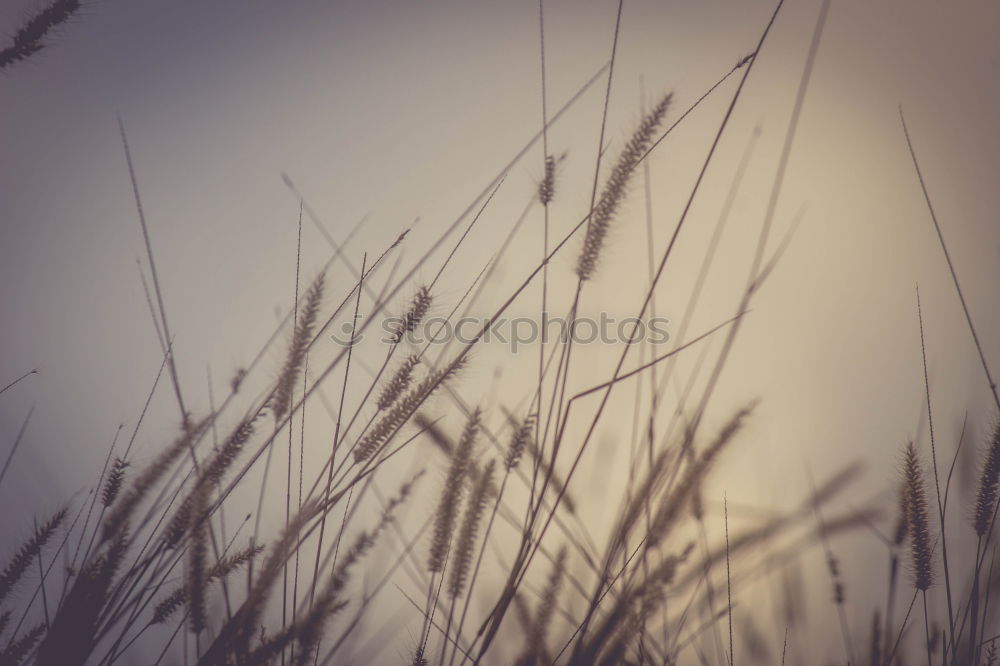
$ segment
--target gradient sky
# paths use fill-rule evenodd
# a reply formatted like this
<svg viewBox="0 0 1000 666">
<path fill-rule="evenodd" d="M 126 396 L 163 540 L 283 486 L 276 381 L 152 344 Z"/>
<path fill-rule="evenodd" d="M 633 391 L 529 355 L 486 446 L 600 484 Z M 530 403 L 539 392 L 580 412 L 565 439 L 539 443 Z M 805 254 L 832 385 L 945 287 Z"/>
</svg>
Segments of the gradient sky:
<svg viewBox="0 0 1000 666">
<path fill-rule="evenodd" d="M 6 450 L 32 404 L 36 411 L 0 499 L 31 496 L 32 504 L 0 516 L 0 531 L 22 533 L 28 511 L 45 512 L 89 483 L 119 422 L 132 428 L 161 358 L 135 264 L 144 253 L 116 121 L 121 113 L 129 135 L 189 403 L 206 405 L 206 365 L 220 395 L 234 369 L 248 362 L 292 300 L 298 203 L 280 177 L 286 171 L 333 235 L 341 239 L 366 213 L 370 219 L 349 249 L 353 262 L 388 245 L 415 218 L 421 218 L 405 249 L 405 269 L 540 127 L 537 2 L 525 0 L 502 2 L 303 2 L 110 0 L 90 5 L 37 56 L 0 77 L 0 385 L 37 366 L 41 372 L 0 397 L 0 429 Z M 869 461 L 859 503 L 893 484 L 899 447 L 920 435 L 922 380 L 914 285 L 921 286 L 936 419 L 949 452 L 966 409 L 976 437 L 989 420 L 991 401 L 906 149 L 897 108 L 903 106 L 940 220 L 989 358 L 1000 369 L 1000 315 L 995 294 L 1000 275 L 1000 133 L 995 130 L 1000 111 L 1000 5 L 981 1 L 833 0 L 777 214 L 772 251 L 798 211 L 805 212 L 792 244 L 745 326 L 712 415 L 713 423 L 756 395 L 765 399 L 743 445 L 713 483 L 743 503 L 779 507 L 806 492 L 805 465 L 820 475 L 857 456 Z M 788 0 L 760 57 L 657 296 L 657 311 L 677 318 L 738 161 L 756 126 L 761 133 L 693 333 L 732 315 L 760 224 L 819 3 Z M 675 92 L 674 118 L 752 47 L 772 8 L 769 2 L 625 0 L 607 128 L 614 153 L 640 116 L 640 96 Z M 545 0 L 549 106 L 559 107 L 609 56 L 617 2 Z M 653 154 L 650 177 L 658 254 L 663 248 L 734 86 L 727 83 Z M 587 207 L 603 97 L 602 81 L 551 132 L 552 153 L 567 151 L 553 227 L 567 230 Z M 438 305 L 445 314 L 506 234 L 542 172 L 540 148 L 514 167 L 460 260 L 446 272 Z M 647 272 L 640 186 L 634 189 L 585 310 L 631 312 Z M 505 403 L 495 369 L 514 382 L 532 363 L 489 348 L 476 359 L 469 394 Z M 496 301 L 538 261 L 538 231 L 532 241 L 517 246 L 484 294 L 484 307 Z M 141 459 L 170 436 L 178 420 L 171 393 L 161 389 L 137 444 Z M 313 276 L 330 251 L 309 221 L 304 228 L 303 277 Z M 601 438 L 611 448 L 631 428 L 631 410 L 624 400 Z M 8 34 L 36 3 L 16 0 L 0 6 L 0 33 Z M 617 354 L 611 349 L 578 379 L 581 387 L 600 379 Z M 568 285 L 576 246 L 552 265 Z M 337 295 L 351 283 L 345 272 L 331 277 Z M 275 375 L 281 362 L 277 351 L 262 372 Z M 529 299 L 514 310 L 529 313 L 538 303 Z M 541 228 L 538 209 L 528 223 Z"/>
</svg>

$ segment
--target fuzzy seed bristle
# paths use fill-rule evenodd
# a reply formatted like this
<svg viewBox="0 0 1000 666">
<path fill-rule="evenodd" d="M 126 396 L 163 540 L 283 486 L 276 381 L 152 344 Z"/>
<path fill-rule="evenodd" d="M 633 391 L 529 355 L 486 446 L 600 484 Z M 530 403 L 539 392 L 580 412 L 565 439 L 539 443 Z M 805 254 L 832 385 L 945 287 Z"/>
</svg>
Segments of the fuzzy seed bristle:
<svg viewBox="0 0 1000 666">
<path fill-rule="evenodd" d="M 246 659 L 249 643 L 253 635 L 257 630 L 276 582 L 280 577 L 283 567 L 292 555 L 300 546 L 299 540 L 304 529 L 321 511 L 321 503 L 315 500 L 305 502 L 287 523 L 281 535 L 272 547 L 270 553 L 261 566 L 257 577 L 250 587 L 243 605 L 221 628 L 213 643 L 203 657 L 203 663 L 229 663 L 222 656 L 232 651 L 238 651 L 243 657 L 238 663 L 248 663 Z"/>
<path fill-rule="evenodd" d="M 370 531 L 362 532 L 345 554 L 332 575 L 316 598 L 314 605 L 303 619 L 296 623 L 294 634 L 298 643 L 293 666 L 307 666 L 313 664 L 325 625 L 330 618 L 346 606 L 347 600 L 341 598 L 349 579 L 350 570 L 369 552 L 389 523 L 393 521 L 396 509 L 408 499 L 414 485 L 424 472 L 420 473 L 402 485 L 397 495 L 388 502 L 376 527 Z"/>
<path fill-rule="evenodd" d="M 378 400 L 377 405 L 379 411 L 384 411 L 393 405 L 399 397 L 408 389 L 412 379 L 413 371 L 419 362 L 419 356 L 414 354 L 407 357 L 384 388 Z"/>
<path fill-rule="evenodd" d="M 116 500 L 120 492 L 124 480 L 125 470 L 129 463 L 120 457 L 116 457 L 101 493 L 101 502 L 104 507 L 110 507 Z"/>
<path fill-rule="evenodd" d="M 204 469 L 200 482 L 213 487 L 218 485 L 226 471 L 236 459 L 255 431 L 255 422 L 253 418 L 247 418 L 240 422 Z"/>
<path fill-rule="evenodd" d="M 230 387 L 233 393 L 238 393 L 247 374 L 246 368 L 239 367 L 235 372 L 230 382 Z"/>
<path fill-rule="evenodd" d="M 165 542 L 171 546 L 176 545 L 192 526 L 197 526 L 203 518 L 202 512 L 193 510 L 193 503 L 198 494 L 209 493 L 217 487 L 226 471 L 236 459 L 255 431 L 255 418 L 249 417 L 241 421 L 203 469 L 190 493 L 184 498 L 164 532 Z"/>
<path fill-rule="evenodd" d="M 845 600 L 845 587 L 842 580 L 840 569 L 839 560 L 830 552 L 827 561 L 828 567 L 833 583 L 833 591 L 834 603 L 838 605 L 843 605 Z"/>
<path fill-rule="evenodd" d="M 530 656 L 544 662 L 549 662 L 546 646 L 548 631 L 557 608 L 558 599 L 566 571 L 567 550 L 565 546 L 561 546 L 552 565 L 548 580 L 541 596 L 527 639 L 527 646 Z"/>
<path fill-rule="evenodd" d="M 421 286 L 417 291 L 412 300 L 409 308 L 403 317 L 402 321 L 398 324 L 394 338 L 394 342 L 399 343 L 405 334 L 414 331 L 426 315 L 430 308 L 432 301 L 432 297 L 429 289 L 425 286 Z"/>
<path fill-rule="evenodd" d="M 479 477 L 474 489 L 468 498 L 463 522 L 459 534 L 451 569 L 451 578 L 448 591 L 450 597 L 454 599 L 462 594 L 471 565 L 475 547 L 479 525 L 489 497 L 493 490 L 493 478 L 496 464 L 494 460 L 490 460 Z"/>
<path fill-rule="evenodd" d="M 882 660 L 881 656 L 882 652 L 881 621 L 879 610 L 875 609 L 871 626 L 870 656 L 869 663 L 873 665 L 881 664 Z"/>
<path fill-rule="evenodd" d="M 910 536 L 911 572 L 914 586 L 919 590 L 927 591 L 933 583 L 932 552 L 925 484 L 917 452 L 911 441 L 906 447 L 904 461 L 904 479 L 906 490 L 906 500 L 909 523 L 908 531 Z"/>
<path fill-rule="evenodd" d="M 193 502 L 192 513 L 194 523 L 191 530 L 192 537 L 188 552 L 188 570 L 189 624 L 191 632 L 197 634 L 206 629 L 207 619 L 207 610 L 206 595 L 208 579 L 206 568 L 206 562 L 208 555 L 208 533 L 205 520 L 199 520 L 207 502 L 207 488 L 197 489 Z"/>
<path fill-rule="evenodd" d="M 45 546 L 65 519 L 67 513 L 66 509 L 61 509 L 45 522 L 36 528 L 30 537 L 20 546 L 4 569 L 0 573 L 0 604 L 4 601 L 21 578 L 27 572 L 28 568 Z"/>
<path fill-rule="evenodd" d="M 131 540 L 127 524 L 115 531 L 111 540 L 103 543 L 97 556 L 91 561 L 85 564 L 80 573 L 72 582 L 50 624 L 44 638 L 38 647 L 34 663 L 38 666 L 64 666 L 68 664 L 84 664 L 95 647 L 101 610 L 105 608 L 112 593 L 115 578 L 124 561 Z M 72 655 L 73 661 L 66 660 L 67 655 Z"/>
<path fill-rule="evenodd" d="M 295 387 L 301 372 L 317 321 L 325 284 L 325 274 L 321 273 L 313 282 L 307 292 L 304 305 L 297 317 L 291 343 L 281 372 L 269 404 L 276 420 L 283 418 L 290 408 Z"/>
<path fill-rule="evenodd" d="M 897 516 L 897 521 L 893 539 L 893 544 L 898 547 L 904 543 L 908 535 L 909 523 L 909 514 L 907 502 L 907 494 L 905 483 L 900 486 L 898 495 Z"/>
<path fill-rule="evenodd" d="M 976 534 L 981 537 L 985 536 L 992 521 L 997 499 L 998 483 L 1000 479 L 1000 420 L 995 427 L 987 448 L 984 460 L 981 467 L 980 482 L 977 496 L 973 523 Z"/>
<path fill-rule="evenodd" d="M 541 204 L 547 206 L 552 200 L 554 195 L 555 177 L 555 167 L 556 163 L 555 159 L 551 154 L 545 157 L 545 172 L 543 178 L 538 187 L 538 197 Z"/>
<path fill-rule="evenodd" d="M 639 162 L 651 145 L 656 130 L 662 121 L 670 105 L 672 95 L 667 94 L 644 118 L 622 151 L 590 216 L 582 249 L 577 263 L 576 272 L 580 280 L 588 280 L 593 276 L 599 256 L 612 221 L 625 195 L 631 176 Z"/>
<path fill-rule="evenodd" d="M 244 565 L 263 551 L 263 546 L 254 546 L 245 548 L 230 556 L 223 557 L 207 571 L 205 578 L 207 582 L 224 578 Z M 173 613 L 185 605 L 188 601 L 188 587 L 179 587 L 161 600 L 154 609 L 151 624 L 161 624 L 171 617 Z"/>
<path fill-rule="evenodd" d="M 354 450 L 354 460 L 359 463 L 368 459 L 386 443 L 442 383 L 451 379 L 465 363 L 460 360 L 448 365 L 442 369 L 432 372 L 414 387 L 397 400 L 394 405 L 358 442 Z"/>
<path fill-rule="evenodd" d="M 13 640 L 0 654 L 0 664 L 14 666 L 22 664 L 45 633 L 46 627 L 45 623 L 40 623 L 15 640 Z"/>
<path fill-rule="evenodd" d="M 478 407 L 470 416 L 464 428 L 458 444 L 452 456 L 451 463 L 435 516 L 434 533 L 428 563 L 428 570 L 433 573 L 443 570 L 450 545 L 466 476 L 480 427 L 481 414 Z"/>
<path fill-rule="evenodd" d="M 688 506 L 692 496 L 698 489 L 720 453 L 734 438 L 754 409 L 755 404 L 738 411 L 726 424 L 701 456 L 692 463 L 685 474 L 663 501 L 652 520 L 649 538 L 647 545 L 651 547 L 663 541 L 676 522 L 683 508 Z"/>
<path fill-rule="evenodd" d="M 186 426 L 179 437 L 139 474 L 134 479 L 128 489 L 115 504 L 104 522 L 102 529 L 101 540 L 105 542 L 127 528 L 127 522 L 131 515 L 156 484 L 166 473 L 170 467 L 183 453 L 189 449 L 205 430 L 210 422 L 210 418 L 206 418 L 198 422 Z"/>
<path fill-rule="evenodd" d="M 513 434 L 506 454 L 504 463 L 507 470 L 512 470 L 517 467 L 532 437 L 532 432 L 535 426 L 535 415 L 531 413 L 515 430 Z"/>
<path fill-rule="evenodd" d="M 26 59 L 43 48 L 45 36 L 66 22 L 81 9 L 80 0 L 56 0 L 27 20 L 14 35 L 11 45 L 0 50 L 0 69 L 11 66 L 16 62 Z"/>
</svg>

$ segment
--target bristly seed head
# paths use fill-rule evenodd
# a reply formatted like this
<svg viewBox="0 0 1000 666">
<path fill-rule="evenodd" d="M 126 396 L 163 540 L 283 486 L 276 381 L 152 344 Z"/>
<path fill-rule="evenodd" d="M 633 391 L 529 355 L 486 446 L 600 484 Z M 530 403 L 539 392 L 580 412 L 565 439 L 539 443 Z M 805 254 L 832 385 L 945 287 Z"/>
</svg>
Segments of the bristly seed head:
<svg viewBox="0 0 1000 666">
<path fill-rule="evenodd" d="M 981 468 L 979 490 L 978 490 L 973 523 L 976 534 L 981 537 L 985 536 L 992 521 L 997 499 L 998 482 L 1000 482 L 1000 420 L 999 418 L 989 442 Z"/>
<path fill-rule="evenodd" d="M 125 470 L 129 463 L 120 457 L 116 457 L 102 490 L 101 499 L 103 507 L 110 507 L 118 497 L 124 481 Z"/>
<path fill-rule="evenodd" d="M 230 382 L 230 386 L 233 393 L 238 393 L 239 390 L 247 374 L 246 368 L 240 367 L 235 372 Z"/>
<path fill-rule="evenodd" d="M 270 401 L 270 405 L 276 421 L 280 421 L 288 412 L 291 407 L 295 386 L 302 370 L 317 321 L 322 299 L 325 281 L 325 275 L 321 273 L 314 281 L 307 292 L 304 305 L 297 317 L 289 350 L 275 389 Z"/>
<path fill-rule="evenodd" d="M 545 157 L 545 172 L 543 178 L 538 187 L 538 195 L 540 203 L 547 206 L 552 201 L 554 194 L 554 189 L 555 167 L 556 163 L 555 159 L 551 154 Z"/>
<path fill-rule="evenodd" d="M 464 359 L 458 359 L 445 367 L 431 373 L 397 400 L 393 405 L 356 444 L 353 455 L 356 463 L 360 463 L 369 458 L 377 451 L 401 428 L 432 393 L 443 383 L 451 379 L 464 366 Z"/>
<path fill-rule="evenodd" d="M 1 604 L 14 588 L 17 583 L 28 570 L 30 566 L 64 521 L 68 511 L 64 508 L 59 511 L 44 523 L 36 527 L 34 532 L 16 551 L 0 573 L 0 602 Z"/>
<path fill-rule="evenodd" d="M 399 343 L 405 334 L 414 331 L 426 315 L 430 308 L 432 301 L 432 297 L 429 289 L 425 286 L 421 286 L 417 291 L 412 300 L 410 306 L 396 330 L 394 338 L 394 342 Z"/>
<path fill-rule="evenodd" d="M 385 410 L 394 404 L 401 394 L 407 390 L 412 380 L 413 370 L 419 362 L 419 355 L 413 354 L 408 357 L 397 370 L 390 381 L 385 386 L 378 400 L 377 405 L 379 411 Z"/>
<path fill-rule="evenodd" d="M 29 18 L 13 36 L 11 45 L 0 50 L 0 70 L 15 63 L 26 59 L 43 48 L 45 44 L 44 39 L 46 35 L 65 23 L 80 10 L 81 5 L 80 0 L 55 0 L 37 13 Z"/>
<path fill-rule="evenodd" d="M 898 547 L 904 543 L 908 535 L 909 521 L 909 513 L 907 503 L 907 489 L 904 482 L 900 487 L 899 492 L 897 513 L 898 511 L 896 528 L 894 533 L 893 544 Z"/>
<path fill-rule="evenodd" d="M 909 524 L 911 563 L 911 571 L 914 586 L 919 590 L 926 591 L 933 583 L 932 554 L 925 484 L 921 467 L 917 452 L 911 441 L 906 447 L 904 461 L 904 479 L 906 490 L 906 502 Z"/>
<path fill-rule="evenodd" d="M 558 599 L 566 572 L 567 548 L 563 545 L 559 550 L 553 562 L 546 585 L 543 590 L 526 638 L 526 647 L 527 653 L 520 663 L 534 663 L 551 661 L 546 649 L 546 642 L 548 631 L 557 608 Z"/>
<path fill-rule="evenodd" d="M 443 571 L 448 553 L 466 477 L 481 424 L 481 411 L 477 408 L 470 415 L 452 457 L 451 462 L 436 514 L 428 566 L 428 570 L 433 573 Z"/>
<path fill-rule="evenodd" d="M 479 525 L 489 497 L 494 491 L 493 479 L 496 461 L 491 459 L 486 465 L 468 499 L 465 513 L 460 530 L 451 568 L 451 577 L 448 590 L 449 596 L 454 599 L 461 595 L 464 589 L 474 554 Z"/>
<path fill-rule="evenodd" d="M 644 118 L 623 150 L 606 183 L 603 191 L 592 212 L 587 225 L 587 231 L 582 250 L 577 263 L 576 272 L 581 281 L 590 279 L 596 267 L 598 258 L 611 223 L 625 194 L 632 173 L 652 144 L 654 134 L 664 117 L 671 101 L 672 95 L 667 94 Z"/>
<path fill-rule="evenodd" d="M 505 459 L 504 463 L 507 470 L 512 470 L 517 467 L 522 457 L 525 450 L 532 438 L 532 431 L 535 425 L 535 414 L 530 414 L 515 430 L 512 436 Z"/>
</svg>

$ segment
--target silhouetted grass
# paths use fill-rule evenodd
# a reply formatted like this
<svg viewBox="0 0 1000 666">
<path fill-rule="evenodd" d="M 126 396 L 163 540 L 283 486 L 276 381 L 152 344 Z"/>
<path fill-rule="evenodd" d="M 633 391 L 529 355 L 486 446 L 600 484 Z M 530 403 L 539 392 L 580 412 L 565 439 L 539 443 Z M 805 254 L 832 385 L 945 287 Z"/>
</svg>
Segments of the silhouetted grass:
<svg viewBox="0 0 1000 666">
<path fill-rule="evenodd" d="M 879 506 L 851 498 L 849 510 L 836 506 L 858 474 L 856 465 L 823 474 L 810 496 L 747 527 L 729 518 L 738 506 L 712 482 L 732 446 L 754 447 L 755 399 L 719 418 L 707 410 L 744 316 L 782 254 L 765 261 L 769 230 L 825 16 L 818 22 L 748 280 L 735 315 L 700 336 L 685 337 L 724 226 L 720 221 L 704 255 L 679 339 L 671 351 L 629 363 L 626 343 L 614 369 L 593 387 L 571 382 L 591 359 L 586 350 L 559 339 L 540 349 L 538 374 L 515 395 L 499 396 L 500 407 L 474 405 L 462 392 L 487 326 L 457 351 L 446 348 L 436 360 L 406 339 L 453 290 L 435 286 L 489 207 L 507 172 L 541 139 L 543 173 L 509 239 L 534 215 L 544 224 L 543 252 L 494 308 L 495 320 L 541 281 L 541 311 L 563 306 L 573 319 L 587 296 L 581 285 L 603 279 L 597 264 L 624 207 L 633 175 L 669 132 L 737 70 L 742 74 L 661 257 L 640 257 L 651 278 L 637 298 L 644 316 L 709 167 L 772 26 L 780 3 L 755 48 L 661 134 L 673 97 L 666 93 L 641 119 L 598 188 L 583 193 L 559 185 L 546 131 L 561 115 L 542 110 L 544 128 L 468 205 L 404 274 L 381 279 L 387 258 L 399 256 L 407 231 L 393 238 L 369 266 L 367 252 L 359 271 L 330 235 L 332 255 L 299 302 L 297 273 L 293 312 L 231 382 L 229 395 L 193 420 L 181 396 L 158 278 L 150 304 L 181 413 L 179 432 L 144 464 L 113 444 L 91 495 L 77 506 L 79 523 L 63 508 L 0 560 L 0 666 L 33 663 L 43 666 L 181 662 L 206 666 L 386 663 L 398 634 L 410 641 L 395 662 L 454 664 L 762 664 L 827 662 L 895 666 L 906 652 L 949 666 L 995 664 L 1000 617 L 991 594 L 1000 584 L 993 570 L 1000 467 L 1000 426 L 989 433 L 970 522 L 946 515 L 950 475 L 941 489 L 934 434 L 929 452 L 936 496 L 930 500 L 923 452 L 912 442 L 903 449 L 902 482 L 893 488 L 888 523 Z M 652 389 L 634 405 L 649 421 L 618 448 L 628 455 L 629 489 L 617 498 L 580 479 L 580 467 L 613 391 L 650 377 Z M 884 605 L 861 606 L 851 591 L 852 577 L 831 544 L 835 535 L 867 529 L 882 540 L 888 552 Z M 289 433 L 284 517 L 276 534 L 259 528 L 268 494 L 262 465 L 287 426 Z M 675 400 L 654 372 L 725 328 L 726 339 L 712 366 L 698 364 L 687 389 Z M 78 3 L 55 3 L 15 36 L 16 55 L 0 55 L 0 67 L 36 52 L 44 35 L 74 14 Z M 366 378 L 351 365 L 356 339 L 386 320 L 398 299 L 410 298 L 388 339 L 374 341 L 379 361 Z M 831 581 L 829 598 L 809 599 L 791 573 L 819 546 Z M 321 442 L 319 463 L 306 465 L 306 415 L 319 401 L 328 408 L 334 427 L 321 433 L 310 416 L 310 435 Z M 591 203 L 589 212 L 551 239 L 549 222 L 572 197 Z M 836 613 L 844 654 L 822 654 L 831 623 L 808 625 L 807 616 Z M 258 367 L 284 331 L 290 341 L 272 377 Z M 502 258 L 506 243 L 454 304 L 449 321 Z M 233 534 L 224 530 L 224 510 L 244 516 L 246 496 L 262 499 Z M 608 503 L 609 531 L 590 524 L 585 506 L 596 500 Z M 354 310 L 349 344 L 331 342 L 328 329 L 346 316 Z M 744 590 L 773 577 L 781 598 L 762 602 Z M 960 546 L 949 564 L 946 548 L 960 530 L 977 545 L 971 558 Z M 156 264 L 130 159 L 130 173 L 152 271 Z M 300 479 L 292 504 L 293 424 L 298 424 Z M 577 287 L 572 299 L 556 302 L 558 269 Z M 426 469 L 442 470 L 432 496 L 417 487 Z M 581 250 L 571 270 L 553 263 L 574 243 Z M 748 149 L 734 176 L 725 216 L 752 153 Z M 342 264 L 352 278 L 336 292 L 333 266 Z M 614 70 L 611 56 L 601 125 L 602 140 Z M 342 376 L 337 404 L 327 404 L 323 392 Z M 925 630 L 912 629 L 919 595 Z M 594 477 L 617 489 L 610 467 Z M 399 488 L 388 500 L 378 488 L 385 483 Z M 436 275 L 428 285 L 418 279 L 425 268 Z M 945 579 L 947 604 L 933 583 Z M 253 517 L 253 536 L 240 532 Z M 301 212 L 313 212 L 298 192 Z"/>
</svg>

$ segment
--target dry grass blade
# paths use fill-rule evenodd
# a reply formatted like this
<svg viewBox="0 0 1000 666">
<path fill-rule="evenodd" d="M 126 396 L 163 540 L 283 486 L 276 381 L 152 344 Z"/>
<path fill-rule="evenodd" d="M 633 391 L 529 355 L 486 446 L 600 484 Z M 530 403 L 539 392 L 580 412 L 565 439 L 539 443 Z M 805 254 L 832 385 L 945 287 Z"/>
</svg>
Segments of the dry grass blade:
<svg viewBox="0 0 1000 666">
<path fill-rule="evenodd" d="M 306 666 L 314 662 L 325 627 L 329 619 L 346 605 L 346 600 L 342 598 L 344 590 L 349 580 L 350 571 L 374 546 L 381 534 L 394 519 L 396 510 L 408 500 L 414 486 L 422 476 L 422 471 L 401 486 L 397 495 L 388 502 L 376 527 L 370 531 L 361 532 L 347 552 L 322 590 L 317 596 L 314 604 L 306 616 L 296 623 L 294 631 L 298 645 L 295 655 L 294 666 Z"/>
<path fill-rule="evenodd" d="M 99 619 L 107 604 L 113 582 L 124 560 L 130 539 L 128 529 L 123 526 L 115 532 L 114 538 L 104 544 L 100 553 L 85 567 L 74 581 L 62 604 L 52 621 L 46 636 L 39 646 L 36 661 L 37 666 L 81 666 L 86 663 L 98 640 Z"/>
<path fill-rule="evenodd" d="M 292 518 L 261 567 L 258 575 L 239 610 L 225 623 L 212 643 L 199 660 L 199 666 L 230 663 L 235 660 L 239 663 L 246 663 L 253 650 L 251 643 L 274 587 L 281 574 L 284 565 L 299 547 L 300 536 L 306 525 L 321 512 L 321 502 L 310 501 L 305 503 Z"/>
<path fill-rule="evenodd" d="M 946 481 L 939 485 L 934 422 L 926 352 L 920 431 L 929 423 L 930 449 L 907 445 L 889 489 L 845 490 L 861 466 L 820 464 L 828 481 L 800 503 L 790 504 L 746 478 L 724 477 L 723 460 L 756 412 L 756 403 L 726 405 L 761 364 L 735 364 L 738 328 L 792 238 L 770 248 L 803 109 L 831 1 L 823 0 L 784 139 L 776 138 L 772 179 L 759 173 L 738 191 L 744 169 L 753 165 L 748 147 L 728 197 L 720 201 L 735 131 L 761 67 L 774 65 L 764 46 L 773 27 L 788 43 L 809 39 L 802 20 L 776 21 L 785 0 L 777 0 L 753 51 L 679 115 L 669 94 L 647 101 L 618 146 L 608 142 L 612 91 L 627 85 L 615 71 L 620 36 L 634 56 L 635 17 L 625 24 L 620 0 L 604 90 L 595 165 L 562 171 L 563 156 L 549 146 L 543 0 L 537 0 L 542 47 L 542 129 L 451 223 L 435 221 L 453 202 L 433 201 L 430 221 L 382 266 L 407 231 L 369 268 L 367 251 L 358 271 L 287 176 L 300 208 L 293 303 L 251 362 L 230 358 L 230 394 L 216 404 L 212 371 L 208 372 L 208 417 L 196 423 L 181 398 L 171 336 L 126 136 L 121 133 L 149 264 L 139 273 L 183 424 L 138 461 L 131 444 L 153 438 L 139 429 L 148 406 L 154 429 L 164 427 L 155 382 L 127 448 L 111 443 L 97 477 L 71 505 L 10 548 L 0 576 L 0 665 L 66 666 L 185 663 L 200 666 L 307 666 L 409 662 L 419 665 L 611 666 L 648 664 L 734 666 L 737 644 L 742 666 L 790 662 L 902 666 L 903 654 L 943 666 L 983 666 L 997 661 L 1000 577 L 992 533 L 1000 502 L 1000 421 L 977 457 L 959 443 Z M 696 309 L 728 298 L 708 291 L 716 249 L 737 252 L 723 264 L 739 266 L 743 249 L 718 245 L 731 204 L 747 207 L 764 215 L 732 318 L 690 340 Z M 83 0 L 32 0 L 39 7 L 0 48 L 0 70 L 34 54 L 84 5 Z M 589 293 L 625 223 L 632 177 L 646 166 L 646 226 L 628 240 L 631 263 L 611 300 Z M 673 155 L 696 162 L 669 164 L 656 180 L 645 159 L 704 99 L 730 87 Z M 430 460 L 441 466 L 441 483 L 408 520 L 394 520 L 415 479 L 388 502 L 381 489 Z M 830 548 L 832 535 L 865 531 L 886 559 L 860 569 L 847 545 Z M 676 344 L 646 336 L 666 301 L 688 301 Z M 575 323 L 595 325 L 595 314 L 619 322 L 615 344 L 585 344 L 573 335 Z M 302 219 L 306 212 L 336 253 L 320 270 L 304 243 Z M 528 360 L 500 332 L 515 317 L 533 322 Z M 791 414 L 795 429 L 767 427 L 772 436 L 809 426 L 801 395 L 771 415 Z M 690 232 L 697 209 L 723 203 L 718 227 Z M 725 327 L 725 341 L 674 367 L 676 356 Z M 287 424 L 288 454 L 278 489 L 267 484 Z M 827 654 L 834 624 L 837 612 L 847 658 Z M 474 353 L 493 367 L 472 378 L 459 371 Z M 833 583 L 811 600 L 806 593 L 826 566 Z M 577 150 L 572 132 L 590 127 L 585 116 L 556 139 Z M 570 337 L 552 347 L 543 331 L 554 322 Z M 655 187 L 674 188 L 679 173 L 689 184 L 653 204 Z M 429 322 L 442 297 L 456 301 L 448 316 Z M 949 488 L 969 515 L 947 514 Z M 352 342 L 329 335 L 347 316 Z M 771 86 L 792 70 L 777 66 L 761 82 Z M 798 481 L 774 466 L 771 481 L 792 486 Z M 932 209 L 931 215 L 957 289 L 956 274 Z M 734 498 L 732 526 L 727 497 L 712 488 L 725 482 Z M 261 376 L 258 363 L 273 353 L 273 375 Z M 910 612 L 923 596 L 923 633 Z M 458 272 L 482 269 L 461 296 L 465 281 Z M 343 303 L 327 305 L 345 275 Z M 458 319 L 476 324 L 472 338 L 461 334 Z M 485 416 L 496 406 L 508 419 L 503 425 Z M 327 520 L 337 519 L 334 540 L 324 541 Z M 0 470 L 2 486 L 21 434 Z M 381 589 L 396 587 L 414 611 Z M 561 276 L 548 269 L 569 260 L 571 272 Z M 329 418 L 312 414 L 313 400 L 323 403 Z M 900 416 L 893 402 L 879 423 Z M 778 100 L 752 92 L 752 105 Z M 233 530 L 226 513 L 247 517 Z M 997 399 L 982 348 L 979 357 Z M 466 154 L 471 179 L 478 157 Z"/>
<path fill-rule="evenodd" d="M 626 662 L 625 655 L 629 645 L 646 621 L 666 599 L 665 588 L 673 583 L 679 567 L 686 559 L 693 547 L 689 544 L 681 553 L 669 555 L 642 580 L 622 591 L 613 605 L 586 640 L 581 635 L 579 644 L 570 663 L 576 666 L 587 664 L 616 664 Z"/>
<path fill-rule="evenodd" d="M 755 403 L 738 411 L 722 429 L 711 444 L 706 449 L 701 456 L 692 462 L 682 477 L 661 504 L 652 520 L 647 541 L 647 548 L 652 548 L 663 542 L 690 501 L 693 494 L 698 488 L 724 448 L 728 445 L 743 426 L 745 421 L 755 409 Z"/>
</svg>

